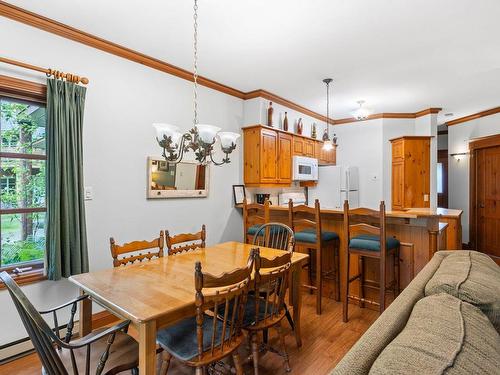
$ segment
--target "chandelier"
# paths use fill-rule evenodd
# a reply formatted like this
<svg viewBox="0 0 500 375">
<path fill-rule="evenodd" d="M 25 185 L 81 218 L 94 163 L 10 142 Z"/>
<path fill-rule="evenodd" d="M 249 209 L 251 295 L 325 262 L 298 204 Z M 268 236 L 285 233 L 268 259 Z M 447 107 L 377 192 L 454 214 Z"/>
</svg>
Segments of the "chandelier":
<svg viewBox="0 0 500 375">
<path fill-rule="evenodd" d="M 198 7 L 197 0 L 194 0 L 194 14 L 193 18 L 194 22 L 194 41 L 193 45 L 194 49 L 193 92 L 193 112 L 194 110 L 193 127 L 188 132 L 182 133 L 179 127 L 174 125 L 161 123 L 154 123 L 153 126 L 156 130 L 156 138 L 163 151 L 162 155 L 168 163 L 176 164 L 182 161 L 185 154 L 191 150 L 199 164 L 207 164 L 211 162 L 217 166 L 230 163 L 229 154 L 236 149 L 236 141 L 241 135 L 233 132 L 223 132 L 219 127 L 212 125 L 198 123 L 198 25 L 197 21 L 198 15 Z M 225 155 L 220 162 L 214 160 L 215 145 L 218 140 L 220 147 Z"/>
<path fill-rule="evenodd" d="M 370 110 L 362 106 L 366 102 L 363 100 L 357 101 L 358 105 L 359 103 L 359 108 L 352 113 L 355 119 L 359 120 L 359 121 L 367 119 L 370 116 L 371 112 Z"/>
<path fill-rule="evenodd" d="M 333 80 L 330 78 L 325 78 L 327 79 L 323 79 L 323 81 L 326 85 L 327 92 L 326 101 L 326 127 L 322 138 L 323 142 L 323 150 L 328 151 L 332 150 L 337 144 L 337 138 L 335 134 L 334 135 L 332 140 L 330 139 L 329 132 L 329 85 Z"/>
</svg>

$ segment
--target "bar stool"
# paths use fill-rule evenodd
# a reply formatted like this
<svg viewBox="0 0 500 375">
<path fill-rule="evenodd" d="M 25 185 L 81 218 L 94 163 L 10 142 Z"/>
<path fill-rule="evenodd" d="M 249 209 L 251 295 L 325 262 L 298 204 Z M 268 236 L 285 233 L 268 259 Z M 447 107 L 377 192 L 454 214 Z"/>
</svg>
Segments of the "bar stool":
<svg viewBox="0 0 500 375">
<path fill-rule="evenodd" d="M 384 201 L 381 201 L 379 211 L 363 208 L 350 209 L 347 199 L 344 203 L 344 220 L 345 252 L 346 256 L 344 278 L 345 298 L 343 302 L 343 321 L 348 322 L 348 306 L 349 298 L 358 300 L 360 308 L 364 307 L 365 302 L 379 306 L 380 314 L 385 310 L 386 290 L 392 289 L 395 297 L 399 294 L 400 262 L 399 254 L 400 246 L 400 242 L 396 238 L 390 237 L 386 237 L 386 226 L 385 205 Z M 365 284 L 364 265 L 364 257 L 379 259 L 380 277 L 378 286 L 371 286 L 379 289 L 379 302 L 366 300 L 364 294 L 364 288 L 370 286 Z M 393 255 L 393 281 L 387 286 L 386 273 L 386 261 L 389 254 Z M 353 277 L 349 277 L 350 255 L 358 255 L 359 273 Z M 379 220 L 379 227 L 365 223 L 350 224 L 351 217 L 360 217 L 358 216 L 368 217 L 375 221 Z M 358 279 L 360 283 L 360 294 L 359 298 L 349 295 L 349 284 Z"/>
<path fill-rule="evenodd" d="M 337 233 L 329 231 L 322 231 L 321 223 L 320 206 L 319 200 L 316 199 L 314 208 L 303 205 L 293 206 L 292 200 L 289 200 L 289 225 L 294 230 L 295 236 L 296 246 L 300 246 L 308 249 L 309 253 L 309 285 L 305 285 L 308 289 L 316 290 L 316 310 L 318 315 L 321 314 L 321 305 L 323 277 L 332 275 L 335 281 L 335 300 L 340 301 L 339 245 L 340 241 Z M 331 270 L 323 272 L 323 260 L 322 251 L 332 249 L 333 266 Z M 312 284 L 312 272 L 311 251 L 316 250 L 316 278 L 314 287 Z"/>
<path fill-rule="evenodd" d="M 244 235 L 244 239 L 245 243 L 252 244 L 254 236 L 257 232 L 261 225 L 268 223 L 270 215 L 269 212 L 269 201 L 267 198 L 263 204 L 251 203 L 247 203 L 246 197 L 243 202 L 243 217 Z"/>
</svg>

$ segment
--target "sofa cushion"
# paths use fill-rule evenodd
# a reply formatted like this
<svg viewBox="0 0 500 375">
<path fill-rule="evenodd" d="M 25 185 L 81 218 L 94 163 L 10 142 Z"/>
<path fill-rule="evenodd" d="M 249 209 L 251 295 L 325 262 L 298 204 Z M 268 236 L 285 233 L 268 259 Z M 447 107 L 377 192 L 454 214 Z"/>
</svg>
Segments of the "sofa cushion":
<svg viewBox="0 0 500 375">
<path fill-rule="evenodd" d="M 369 373 L 374 375 L 383 374 L 497 374 L 500 367 L 500 336 L 486 316 L 477 307 L 444 293 L 423 298 L 416 303 L 404 329 L 382 352 L 373 364 Z"/>
<path fill-rule="evenodd" d="M 485 254 L 473 251 L 457 251 L 444 259 L 432 278 L 428 282 L 425 288 L 425 295 L 427 296 L 444 292 L 476 306 L 481 309 L 494 325 L 498 332 L 500 332 L 500 267 L 489 257 Z"/>
</svg>

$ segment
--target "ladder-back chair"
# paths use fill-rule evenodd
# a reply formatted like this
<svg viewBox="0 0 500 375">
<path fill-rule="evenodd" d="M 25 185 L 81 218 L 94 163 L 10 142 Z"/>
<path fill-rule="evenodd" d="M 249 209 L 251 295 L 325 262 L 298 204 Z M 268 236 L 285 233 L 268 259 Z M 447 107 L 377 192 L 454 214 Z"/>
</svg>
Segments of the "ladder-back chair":
<svg viewBox="0 0 500 375">
<path fill-rule="evenodd" d="M 345 297 L 343 301 L 343 321 L 348 322 L 348 311 L 349 299 L 353 299 L 358 300 L 360 307 L 364 307 L 364 302 L 380 306 L 379 307 L 380 314 L 385 310 L 386 300 L 386 290 L 391 288 L 395 296 L 399 295 L 400 261 L 399 254 L 400 242 L 395 238 L 386 236 L 386 226 L 385 203 L 381 201 L 379 211 L 366 208 L 350 209 L 347 199 L 344 203 L 344 224 L 345 252 L 346 253 L 344 279 Z M 368 284 L 365 279 L 364 262 L 365 257 L 379 259 L 379 286 Z M 393 255 L 393 281 L 388 285 L 386 279 L 386 266 L 388 253 Z M 365 299 L 365 288 L 379 288 L 379 302 Z M 352 254 L 358 256 L 358 265 L 359 271 L 357 275 L 350 277 L 349 271 Z M 355 280 L 359 280 L 359 285 L 360 297 L 351 296 L 349 293 L 350 284 Z M 356 224 L 351 224 L 352 219 L 356 220 Z M 361 221 L 369 221 L 370 223 L 363 222 Z"/>
<path fill-rule="evenodd" d="M 295 234 L 295 245 L 307 249 L 309 253 L 309 285 L 304 285 L 312 291 L 316 290 L 316 310 L 317 314 L 321 314 L 321 304 L 323 285 L 323 277 L 329 276 L 335 280 L 335 299 L 340 302 L 340 283 L 339 260 L 339 252 L 340 242 L 338 234 L 332 231 L 322 231 L 320 203 L 316 198 L 314 207 L 303 205 L 294 206 L 291 198 L 289 201 L 289 223 Z M 333 262 L 332 269 L 323 272 L 324 250 L 333 252 L 331 256 Z M 316 264 L 316 278 L 314 286 L 312 280 L 312 250 L 315 250 Z"/>
<path fill-rule="evenodd" d="M 269 210 L 270 203 L 268 199 L 265 200 L 264 204 L 252 203 L 247 203 L 246 197 L 243 202 L 243 219 L 244 239 L 245 243 L 252 243 L 253 238 L 260 226 L 269 222 L 270 215 Z"/>
<path fill-rule="evenodd" d="M 144 241 L 134 241 L 121 245 L 117 245 L 113 237 L 110 238 L 110 248 L 113 259 L 113 266 L 118 267 L 122 265 L 132 264 L 137 261 L 141 262 L 144 260 L 149 260 L 155 257 L 163 257 L 164 239 L 164 232 L 160 231 L 159 237 L 150 241 L 142 240 Z M 146 254 L 139 251 L 145 251 L 148 250 Z"/>
<path fill-rule="evenodd" d="M 182 252 L 187 251 L 193 250 L 199 248 L 205 248 L 206 244 L 206 227 L 203 223 L 201 231 L 194 233 L 184 233 L 171 236 L 168 230 L 166 232 L 166 241 L 167 245 L 168 255 L 174 255 Z"/>
<path fill-rule="evenodd" d="M 255 253 L 252 249 L 245 267 L 217 276 L 202 272 L 201 262 L 195 262 L 195 316 L 185 319 L 174 325 L 161 330 L 157 333 L 157 342 L 164 350 L 162 355 L 163 359 L 160 374 L 166 375 L 172 355 L 189 366 L 195 367 L 197 375 L 203 374 L 206 367 L 232 354 L 237 375 L 242 375 L 243 371 L 238 349 L 244 338 L 241 329 L 244 315 L 243 315 L 255 257 Z"/>
</svg>

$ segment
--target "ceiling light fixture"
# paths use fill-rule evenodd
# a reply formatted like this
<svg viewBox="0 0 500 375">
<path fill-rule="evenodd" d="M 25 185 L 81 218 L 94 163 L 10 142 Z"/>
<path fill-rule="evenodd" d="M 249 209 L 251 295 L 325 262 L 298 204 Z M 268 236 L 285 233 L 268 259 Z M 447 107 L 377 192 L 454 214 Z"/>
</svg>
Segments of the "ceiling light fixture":
<svg viewBox="0 0 500 375">
<path fill-rule="evenodd" d="M 323 79 L 323 81 L 326 85 L 327 94 L 326 99 L 326 126 L 322 139 L 324 143 L 323 144 L 323 150 L 328 151 L 332 150 L 336 145 L 337 147 L 337 138 L 335 134 L 334 133 L 333 140 L 330 140 L 329 131 L 329 86 L 330 84 L 333 80 L 330 78 L 325 78 L 327 79 Z"/>
<path fill-rule="evenodd" d="M 359 121 L 367 119 L 371 114 L 371 111 L 363 106 L 363 105 L 365 102 L 364 100 L 360 100 L 356 102 L 359 104 L 359 108 L 352 113 L 355 119 L 359 120 Z"/>
<path fill-rule="evenodd" d="M 230 163 L 229 154 L 236 149 L 236 142 L 240 134 L 232 132 L 220 132 L 221 128 L 211 125 L 198 123 L 198 51 L 198 7 L 197 0 L 194 0 L 194 14 L 193 18 L 194 22 L 194 52 L 193 91 L 194 95 L 193 100 L 193 107 L 194 111 L 193 126 L 187 133 L 181 133 L 179 127 L 170 124 L 158 123 L 154 123 L 153 126 L 156 130 L 158 144 L 163 150 L 162 155 L 168 163 L 176 164 L 182 161 L 185 153 L 191 149 L 195 155 L 195 159 L 201 164 L 207 164 L 211 162 L 217 166 Z M 219 140 L 221 149 L 225 156 L 220 162 L 216 162 L 213 157 L 214 145 Z"/>
</svg>

